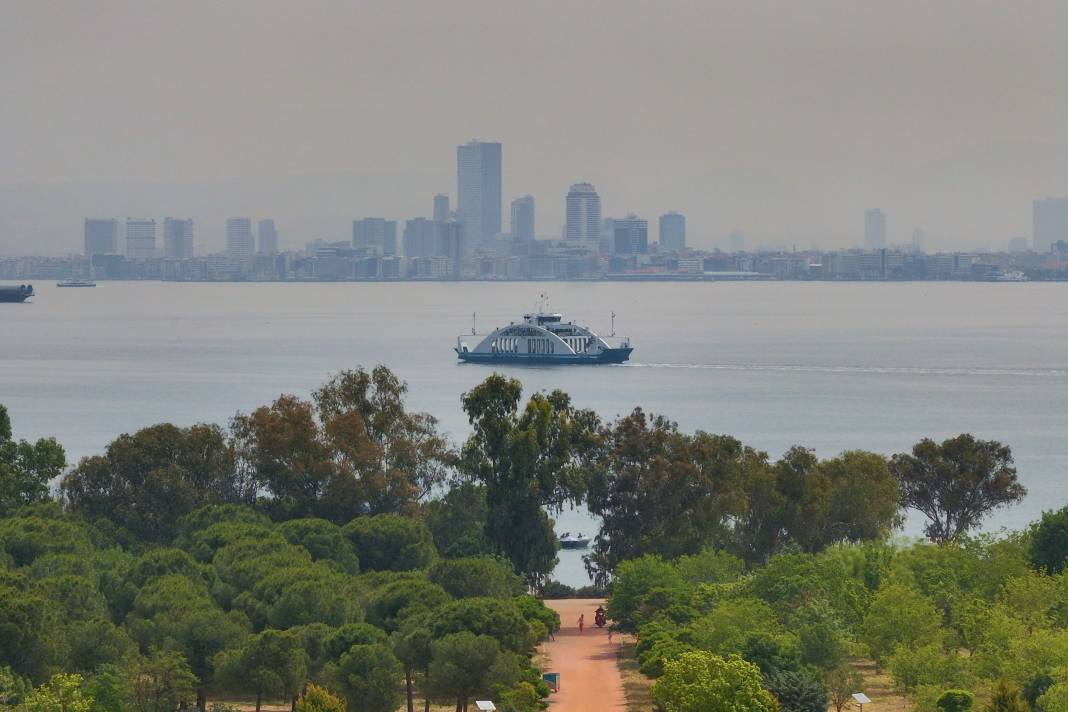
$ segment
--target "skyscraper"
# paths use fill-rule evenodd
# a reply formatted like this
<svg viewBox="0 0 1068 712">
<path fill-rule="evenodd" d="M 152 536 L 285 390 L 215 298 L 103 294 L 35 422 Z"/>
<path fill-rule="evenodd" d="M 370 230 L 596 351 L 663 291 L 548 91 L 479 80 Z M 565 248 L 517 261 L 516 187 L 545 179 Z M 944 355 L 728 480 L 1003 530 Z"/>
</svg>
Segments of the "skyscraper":
<svg viewBox="0 0 1068 712">
<path fill-rule="evenodd" d="M 126 231 L 126 257 L 132 260 L 139 260 L 155 258 L 156 253 L 156 220 L 127 218 L 125 223 Z"/>
<path fill-rule="evenodd" d="M 870 209 L 865 211 L 864 245 L 867 250 L 876 250 L 886 248 L 886 215 L 881 209 Z"/>
<path fill-rule="evenodd" d="M 514 239 L 523 242 L 532 242 L 535 238 L 535 200 L 530 194 L 512 201 L 511 206 L 511 233 Z"/>
<path fill-rule="evenodd" d="M 686 218 L 676 211 L 672 211 L 659 217 L 659 242 L 661 250 L 667 252 L 678 252 L 684 250 L 686 246 Z"/>
<path fill-rule="evenodd" d="M 459 278 L 462 260 L 466 249 L 464 243 L 465 232 L 463 224 L 455 220 L 449 220 L 439 224 L 437 255 L 449 258 L 451 274 L 452 278 Z"/>
<path fill-rule="evenodd" d="M 187 259 L 193 257 L 193 219 L 180 219 L 165 217 L 163 225 L 163 257 L 177 259 Z"/>
<path fill-rule="evenodd" d="M 263 254 L 276 254 L 279 252 L 278 239 L 278 233 L 273 219 L 264 219 L 257 222 L 257 252 Z"/>
<path fill-rule="evenodd" d="M 353 221 L 352 236 L 352 243 L 354 248 L 374 248 L 380 254 L 386 256 L 392 256 L 397 254 L 396 245 L 396 221 L 386 220 L 382 218 L 365 218 Z"/>
<path fill-rule="evenodd" d="M 410 258 L 419 257 L 428 257 L 437 256 L 438 238 L 438 225 L 443 224 L 436 221 L 431 221 L 424 218 L 417 218 L 406 221 L 403 236 L 403 245 L 404 255 Z"/>
<path fill-rule="evenodd" d="M 448 195 L 440 194 L 436 194 L 433 200 L 433 220 L 436 222 L 444 222 L 449 219 L 450 203 Z"/>
<path fill-rule="evenodd" d="M 119 229 L 118 221 L 114 219 L 98 219 L 84 218 L 84 256 L 90 258 L 95 254 L 117 254 Z"/>
<path fill-rule="evenodd" d="M 729 233 L 728 240 L 728 244 L 730 252 L 735 253 L 740 252 L 744 252 L 745 248 L 745 237 L 743 232 L 739 230 L 734 230 Z"/>
<path fill-rule="evenodd" d="M 648 221 L 630 213 L 626 218 L 614 220 L 614 241 L 613 245 L 615 254 L 644 254 L 648 252 Z"/>
<path fill-rule="evenodd" d="M 246 217 L 227 218 L 226 225 L 226 250 L 230 257 L 239 261 L 247 261 L 251 259 L 254 249 L 250 218 Z"/>
<path fill-rule="evenodd" d="M 1033 201 L 1033 226 L 1032 245 L 1035 252 L 1049 252 L 1053 244 L 1061 240 L 1068 241 L 1068 197 L 1056 198 L 1052 197 Z"/>
<path fill-rule="evenodd" d="M 457 147 L 457 196 L 458 210 L 465 225 L 465 234 L 472 247 L 487 245 L 501 232 L 502 170 L 502 151 L 500 142 L 483 142 L 475 140 Z"/>
<path fill-rule="evenodd" d="M 914 253 L 921 254 L 925 253 L 926 245 L 926 239 L 925 232 L 919 228 L 913 230 L 911 241 L 911 251 Z"/>
<path fill-rule="evenodd" d="M 601 233 L 601 204 L 600 199 L 593 185 L 586 183 L 579 183 L 571 186 L 566 199 L 566 221 L 565 236 L 567 240 L 599 240 Z"/>
</svg>

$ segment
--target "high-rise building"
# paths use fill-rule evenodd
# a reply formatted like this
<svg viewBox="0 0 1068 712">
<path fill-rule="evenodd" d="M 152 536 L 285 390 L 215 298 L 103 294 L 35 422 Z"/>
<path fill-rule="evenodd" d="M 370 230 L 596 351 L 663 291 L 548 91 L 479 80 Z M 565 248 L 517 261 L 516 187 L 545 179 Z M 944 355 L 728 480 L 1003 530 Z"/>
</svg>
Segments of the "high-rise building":
<svg viewBox="0 0 1068 712">
<path fill-rule="evenodd" d="M 404 255 L 410 258 L 438 256 L 437 250 L 438 246 L 438 226 L 444 222 L 432 221 L 425 218 L 417 218 L 406 221 L 402 239 Z"/>
<path fill-rule="evenodd" d="M 729 233 L 728 240 L 728 246 L 731 253 L 745 252 L 745 236 L 743 232 L 739 230 L 734 230 Z"/>
<path fill-rule="evenodd" d="M 354 248 L 372 248 L 382 255 L 387 256 L 393 256 L 397 254 L 396 228 L 396 221 L 387 220 L 382 218 L 365 218 L 358 220 L 354 220 L 352 230 L 352 243 Z"/>
<path fill-rule="evenodd" d="M 90 258 L 95 254 L 118 254 L 118 247 L 119 225 L 116 219 L 100 219 L 84 218 L 84 256 Z"/>
<path fill-rule="evenodd" d="M 232 259 L 242 262 L 250 260 L 254 252 L 254 244 L 250 218 L 246 217 L 227 218 L 226 225 L 226 251 Z"/>
<path fill-rule="evenodd" d="M 1049 252 L 1055 243 L 1062 240 L 1068 241 L 1068 197 L 1054 198 L 1053 197 L 1033 201 L 1033 225 L 1032 244 L 1035 252 Z"/>
<path fill-rule="evenodd" d="M 514 239 L 523 242 L 532 242 L 535 238 L 535 201 L 531 195 L 526 195 L 511 202 L 511 234 Z"/>
<path fill-rule="evenodd" d="M 670 252 L 678 252 L 684 250 L 686 246 L 686 221 L 683 215 L 675 211 L 671 211 L 659 217 L 659 243 L 661 251 Z"/>
<path fill-rule="evenodd" d="M 565 236 L 567 240 L 599 240 L 602 228 L 601 219 L 601 204 L 600 199 L 593 185 L 586 183 L 579 183 L 571 186 L 566 199 L 566 219 Z"/>
<path fill-rule="evenodd" d="M 614 220 L 614 254 L 646 254 L 648 250 L 648 221 L 630 213 L 626 218 Z"/>
<path fill-rule="evenodd" d="M 460 217 L 465 224 L 465 236 L 472 243 L 472 247 L 489 245 L 501 231 L 502 177 L 502 150 L 500 142 L 482 142 L 476 140 L 457 147 L 457 200 Z"/>
<path fill-rule="evenodd" d="M 166 217 L 163 224 L 163 256 L 172 259 L 187 259 L 193 257 L 193 244 L 194 236 L 192 219 L 181 219 Z"/>
<path fill-rule="evenodd" d="M 436 222 L 444 222 L 449 219 L 450 205 L 449 196 L 444 194 L 436 194 L 433 200 L 433 220 Z"/>
<path fill-rule="evenodd" d="M 449 220 L 439 224 L 437 255 L 449 258 L 451 273 L 452 278 L 459 278 L 461 263 L 465 254 L 466 248 L 464 244 L 465 233 L 464 226 L 459 220 Z"/>
<path fill-rule="evenodd" d="M 133 260 L 153 259 L 156 255 L 156 220 L 127 218 L 125 223 L 126 233 L 126 258 Z"/>
<path fill-rule="evenodd" d="M 1011 253 L 1024 253 L 1029 251 L 1029 241 L 1027 237 L 1023 236 L 1017 236 L 1009 240 L 1008 247 L 1008 251 Z"/>
<path fill-rule="evenodd" d="M 865 220 L 864 239 L 864 245 L 867 250 L 876 250 L 886 248 L 886 215 L 881 209 L 870 209 L 865 211 L 864 216 Z"/>
<path fill-rule="evenodd" d="M 926 247 L 926 236 L 924 230 L 917 228 L 913 230 L 911 241 L 911 251 L 917 254 L 921 254 L 925 253 Z"/>
<path fill-rule="evenodd" d="M 278 233 L 273 219 L 262 219 L 257 222 L 257 252 L 265 255 L 276 254 L 279 252 L 279 248 Z"/>
</svg>

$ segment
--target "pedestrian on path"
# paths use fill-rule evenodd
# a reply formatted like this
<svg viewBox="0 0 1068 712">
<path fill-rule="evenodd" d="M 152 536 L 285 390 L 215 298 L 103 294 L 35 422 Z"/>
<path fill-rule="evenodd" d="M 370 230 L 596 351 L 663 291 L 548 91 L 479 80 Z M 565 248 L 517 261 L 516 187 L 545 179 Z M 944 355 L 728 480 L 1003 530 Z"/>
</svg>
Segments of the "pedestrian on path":
<svg viewBox="0 0 1068 712">
<path fill-rule="evenodd" d="M 584 626 L 584 614 L 580 614 L 578 621 L 578 625 L 580 634 L 583 632 Z"/>
</svg>

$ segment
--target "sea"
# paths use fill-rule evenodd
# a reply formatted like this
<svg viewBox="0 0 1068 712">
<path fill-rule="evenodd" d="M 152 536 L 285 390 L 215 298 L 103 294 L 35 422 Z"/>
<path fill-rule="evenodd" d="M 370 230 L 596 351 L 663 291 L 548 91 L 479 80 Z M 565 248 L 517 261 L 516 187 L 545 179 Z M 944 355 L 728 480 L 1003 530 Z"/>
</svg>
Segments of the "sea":
<svg viewBox="0 0 1068 712">
<path fill-rule="evenodd" d="M 433 414 L 454 443 L 462 442 L 469 430 L 460 395 L 496 370 L 521 380 L 527 393 L 560 389 L 609 420 L 639 407 L 674 419 L 681 429 L 730 434 L 776 457 L 795 444 L 811 447 L 823 458 L 854 448 L 889 453 L 905 451 L 924 436 L 939 439 L 965 432 L 1010 444 L 1028 496 L 1023 503 L 996 512 L 985 521 L 987 531 L 1022 528 L 1046 510 L 1068 504 L 1068 283 L 976 283 L 954 282 L 871 283 L 783 282 L 625 283 L 621 282 L 181 283 L 104 281 L 94 288 L 62 288 L 39 282 L 30 304 L 0 304 L 0 401 L 9 409 L 16 438 L 57 437 L 73 461 L 102 451 L 115 436 L 155 423 L 222 423 L 286 393 L 305 396 L 339 370 L 386 364 L 408 383 L 408 407 Z M 520 319 L 545 293 L 553 309 L 602 333 L 626 334 L 636 350 L 624 365 L 501 367 L 459 363 L 453 351 L 458 335 L 487 331 Z M 571 586 L 588 584 L 580 552 L 562 551 L 555 577 Z M 580 507 L 556 515 L 558 532 L 596 534 L 597 521 Z M 902 534 L 920 535 L 922 521 L 910 516 Z"/>
</svg>

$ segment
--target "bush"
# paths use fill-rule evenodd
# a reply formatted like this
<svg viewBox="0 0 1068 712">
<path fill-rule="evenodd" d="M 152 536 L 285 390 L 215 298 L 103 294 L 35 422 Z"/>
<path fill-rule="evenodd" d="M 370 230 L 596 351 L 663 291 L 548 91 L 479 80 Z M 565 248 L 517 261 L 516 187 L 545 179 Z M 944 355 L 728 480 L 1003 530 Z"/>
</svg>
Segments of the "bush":
<svg viewBox="0 0 1068 712">
<path fill-rule="evenodd" d="M 963 690 L 947 690 L 941 694 L 936 703 L 937 709 L 941 712 L 968 712 L 973 709 L 974 703 L 974 695 L 970 692 Z"/>
<path fill-rule="evenodd" d="M 329 690 L 313 683 L 309 683 L 303 697 L 297 701 L 296 712 L 346 712 L 346 701 Z"/>
</svg>

